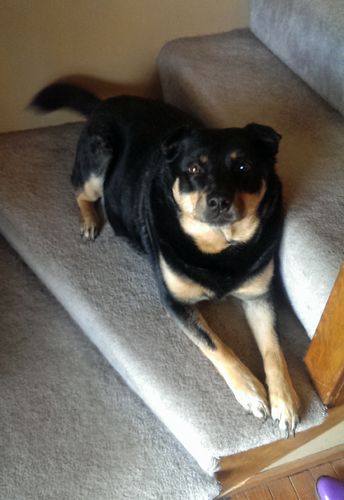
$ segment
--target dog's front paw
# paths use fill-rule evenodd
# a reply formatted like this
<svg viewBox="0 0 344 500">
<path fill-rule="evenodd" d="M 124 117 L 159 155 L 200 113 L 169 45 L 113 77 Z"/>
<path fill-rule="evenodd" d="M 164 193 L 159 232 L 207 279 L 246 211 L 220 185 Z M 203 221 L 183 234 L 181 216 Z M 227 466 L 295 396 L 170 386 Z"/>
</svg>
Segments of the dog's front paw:
<svg viewBox="0 0 344 500">
<path fill-rule="evenodd" d="M 299 418 L 300 401 L 292 385 L 287 383 L 284 383 L 270 391 L 271 416 L 278 424 L 281 431 L 287 434 L 288 437 L 295 434 L 295 431 L 300 419 Z"/>
<path fill-rule="evenodd" d="M 231 388 L 237 400 L 243 407 L 247 411 L 256 417 L 262 419 L 266 419 L 270 414 L 269 406 L 266 391 L 262 383 L 255 377 L 251 374 L 247 373 L 242 376 L 235 384 L 231 384 Z"/>
</svg>

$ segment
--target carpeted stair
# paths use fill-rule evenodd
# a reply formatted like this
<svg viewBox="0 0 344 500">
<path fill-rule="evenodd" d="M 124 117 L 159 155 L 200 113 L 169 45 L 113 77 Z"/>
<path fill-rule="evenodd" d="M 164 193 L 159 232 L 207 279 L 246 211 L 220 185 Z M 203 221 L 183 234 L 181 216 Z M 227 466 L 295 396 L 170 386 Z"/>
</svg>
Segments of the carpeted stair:
<svg viewBox="0 0 344 500">
<path fill-rule="evenodd" d="M 279 432 L 269 419 L 264 423 L 244 413 L 216 371 L 166 314 L 160 304 L 152 273 L 144 256 L 135 253 L 125 240 L 115 236 L 107 224 L 96 243 L 83 243 L 78 236 L 78 212 L 69 179 L 77 139 L 81 126 L 77 124 L 0 136 L 0 230 L 8 240 L 130 387 L 207 472 L 212 473 L 218 467 L 218 457 L 226 456 L 279 439 Z M 322 422 L 324 410 L 311 385 L 302 361 L 309 339 L 304 329 L 312 336 L 343 257 L 343 237 L 338 221 L 344 216 L 341 191 L 343 183 L 343 119 L 275 56 L 247 29 L 219 35 L 170 42 L 160 53 L 159 68 L 165 98 L 200 117 L 212 126 L 240 126 L 253 121 L 270 124 L 283 134 L 279 170 L 283 179 L 288 207 L 286 230 L 281 251 L 282 275 L 294 307 L 304 326 L 296 318 L 284 298 L 279 295 L 277 311 L 281 340 L 295 385 L 303 404 L 302 421 L 298 431 Z M 238 304 L 233 300 L 205 307 L 209 321 L 246 364 L 263 380 L 261 360 Z M 273 11 L 281 8 L 282 2 L 252 2 L 252 21 L 255 31 L 263 31 L 255 14 L 262 4 Z M 273 45 L 277 30 L 275 35 L 270 35 L 269 44 Z"/>
<path fill-rule="evenodd" d="M 1 322 L 0 351 L 0 423 L 0 499 L 7 500 L 69 499 L 74 500 L 186 500 L 206 500 L 215 496 L 219 489 L 215 480 L 204 474 L 190 456 L 123 381 L 71 320 L 67 313 L 18 257 L 4 240 L 0 237 L 0 264 L 1 286 L 0 314 Z"/>
<path fill-rule="evenodd" d="M 263 423 L 252 416 L 246 416 L 223 380 L 202 354 L 167 315 L 159 301 L 157 290 L 149 264 L 145 257 L 136 253 L 124 239 L 115 236 L 107 224 L 96 243 L 84 243 L 79 236 L 78 212 L 69 178 L 76 142 L 80 129 L 79 124 L 57 127 L 0 136 L 1 173 L 0 194 L 1 203 L 0 218 L 1 231 L 27 263 L 45 284 L 128 384 L 176 437 L 205 470 L 211 473 L 216 469 L 218 457 L 232 454 L 281 438 L 280 432 L 270 419 Z M 280 330 L 285 338 L 284 344 L 294 381 L 304 405 L 300 430 L 320 422 L 323 417 L 323 410 L 310 385 L 302 360 L 308 338 L 292 318 Z M 259 354 L 237 304 L 229 301 L 214 306 L 209 313 L 212 324 L 261 379 L 263 379 Z"/>
</svg>

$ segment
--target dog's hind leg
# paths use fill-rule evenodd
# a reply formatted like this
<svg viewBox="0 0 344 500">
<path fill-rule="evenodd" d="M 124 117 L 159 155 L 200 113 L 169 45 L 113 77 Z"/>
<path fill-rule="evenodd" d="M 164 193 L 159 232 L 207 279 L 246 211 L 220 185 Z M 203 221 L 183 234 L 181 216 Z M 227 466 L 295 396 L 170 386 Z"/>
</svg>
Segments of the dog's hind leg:
<svg viewBox="0 0 344 500">
<path fill-rule="evenodd" d="M 89 135 L 86 128 L 81 133 L 78 145 L 76 158 L 71 178 L 73 184 L 76 190 L 76 198 L 80 210 L 81 222 L 81 234 L 84 239 L 89 240 L 94 240 L 100 232 L 101 218 L 97 210 L 96 202 L 103 196 L 103 183 L 113 154 L 113 150 L 109 139 L 96 135 Z"/>
<path fill-rule="evenodd" d="M 87 181 L 86 181 L 81 189 L 77 193 L 76 199 L 80 210 L 81 224 L 80 230 L 83 238 L 87 240 L 95 240 L 99 233 L 101 220 L 97 211 L 96 202 L 102 196 L 103 188 L 103 178 L 92 175 Z"/>
</svg>

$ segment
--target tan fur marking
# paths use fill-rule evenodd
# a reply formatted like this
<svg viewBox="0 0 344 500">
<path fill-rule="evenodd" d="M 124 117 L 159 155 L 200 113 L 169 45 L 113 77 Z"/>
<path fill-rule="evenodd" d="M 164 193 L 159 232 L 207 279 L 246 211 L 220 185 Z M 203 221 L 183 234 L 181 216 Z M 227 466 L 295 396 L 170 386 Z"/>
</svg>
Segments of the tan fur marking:
<svg viewBox="0 0 344 500">
<path fill-rule="evenodd" d="M 265 418 L 269 413 L 266 391 L 263 385 L 239 359 L 229 347 L 225 345 L 222 341 L 211 329 L 203 317 L 200 314 L 198 320 L 204 330 L 206 330 L 216 347 L 215 351 L 201 344 L 200 348 L 205 355 L 213 364 L 218 371 L 222 376 L 234 394 L 239 403 L 248 411 L 249 411 L 259 418 Z"/>
<path fill-rule="evenodd" d="M 242 219 L 232 225 L 232 239 L 239 242 L 246 242 L 253 236 L 257 229 L 260 222 L 257 213 L 258 207 L 266 192 L 266 185 L 264 182 L 262 188 L 259 193 L 252 194 L 250 193 L 244 193 L 238 194 L 235 200 L 235 205 L 241 208 L 244 215 Z"/>
<path fill-rule="evenodd" d="M 278 338 L 274 328 L 274 313 L 270 304 L 263 300 L 258 299 L 244 302 L 245 313 L 263 359 L 264 367 L 269 393 L 272 418 L 279 421 L 279 426 L 281 430 L 294 430 L 298 421 L 299 400 L 292 383 L 284 356 L 279 345 Z"/>
<path fill-rule="evenodd" d="M 233 151 L 230 155 L 230 159 L 233 160 L 237 159 L 238 157 L 238 153 L 239 151 L 237 150 L 235 151 Z"/>
<path fill-rule="evenodd" d="M 230 245 L 231 241 L 244 242 L 248 241 L 254 234 L 258 227 L 260 221 L 257 215 L 257 209 L 266 191 L 265 183 L 258 194 L 252 194 L 246 193 L 238 195 L 235 202 L 244 216 L 238 221 L 230 225 L 223 227 L 212 226 L 199 220 L 197 216 L 197 208 L 205 202 L 204 198 L 205 194 L 196 192 L 186 193 L 181 193 L 180 190 L 179 178 L 177 178 L 173 186 L 173 196 L 181 211 L 180 219 L 180 223 L 185 233 L 192 237 L 196 245 L 202 253 L 215 254 L 220 253 Z"/>
<path fill-rule="evenodd" d="M 172 189 L 174 198 L 179 207 L 181 211 L 185 213 L 192 214 L 195 210 L 201 194 L 197 192 L 183 193 L 180 191 L 179 178 L 177 178 L 174 184 Z"/>
<path fill-rule="evenodd" d="M 209 224 L 202 222 L 187 214 L 182 214 L 180 218 L 180 223 L 185 233 L 192 237 L 197 247 L 204 253 L 214 254 L 219 253 L 229 246 L 230 242 L 226 240 L 225 232 L 219 228 L 210 226 Z"/>
<path fill-rule="evenodd" d="M 243 204 L 245 209 L 245 215 L 250 215 L 256 212 L 258 207 L 264 196 L 266 192 L 266 184 L 264 183 L 259 193 L 240 193 L 238 196 L 240 200 Z"/>
<path fill-rule="evenodd" d="M 78 193 L 76 199 L 80 210 L 81 222 L 81 232 L 86 239 L 94 239 L 97 235 L 99 223 L 99 218 L 95 207 L 95 203 L 102 195 L 102 189 L 103 179 L 98 177 L 92 176 L 84 185 L 82 191 Z"/>
<path fill-rule="evenodd" d="M 91 176 L 89 180 L 84 184 L 83 188 L 83 192 L 85 196 L 85 198 L 89 201 L 95 202 L 96 201 L 102 196 L 103 190 L 103 178 L 101 177 Z"/>
<path fill-rule="evenodd" d="M 191 303 L 210 298 L 213 295 L 211 291 L 207 289 L 187 278 L 176 273 L 170 268 L 162 256 L 160 256 L 160 266 L 166 286 L 174 297 L 181 301 Z"/>
<path fill-rule="evenodd" d="M 95 219 L 95 214 L 96 212 L 94 207 L 94 203 L 84 198 L 84 193 L 80 193 L 77 197 L 77 202 L 80 210 L 80 214 L 83 221 L 87 220 L 91 221 Z"/>
<path fill-rule="evenodd" d="M 251 215 L 245 217 L 239 221 L 233 224 L 231 230 L 232 239 L 238 242 L 246 242 L 250 240 L 255 233 L 260 223 L 259 218 L 255 215 Z"/>
<path fill-rule="evenodd" d="M 255 297 L 263 295 L 267 291 L 273 275 L 274 269 L 274 264 L 272 259 L 267 266 L 256 276 L 246 281 L 241 287 L 234 291 L 233 295 L 237 296 L 241 298 Z"/>
</svg>

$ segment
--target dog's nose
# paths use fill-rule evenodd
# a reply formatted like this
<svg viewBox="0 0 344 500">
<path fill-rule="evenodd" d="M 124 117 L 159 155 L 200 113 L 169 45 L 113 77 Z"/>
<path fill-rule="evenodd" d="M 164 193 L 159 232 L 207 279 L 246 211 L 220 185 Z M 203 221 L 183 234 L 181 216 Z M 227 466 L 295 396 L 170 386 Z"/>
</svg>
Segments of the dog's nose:
<svg viewBox="0 0 344 500">
<path fill-rule="evenodd" d="M 231 201 L 227 198 L 223 196 L 213 196 L 208 198 L 207 203 L 209 207 L 213 212 L 222 213 L 228 211 L 231 205 Z"/>
</svg>

